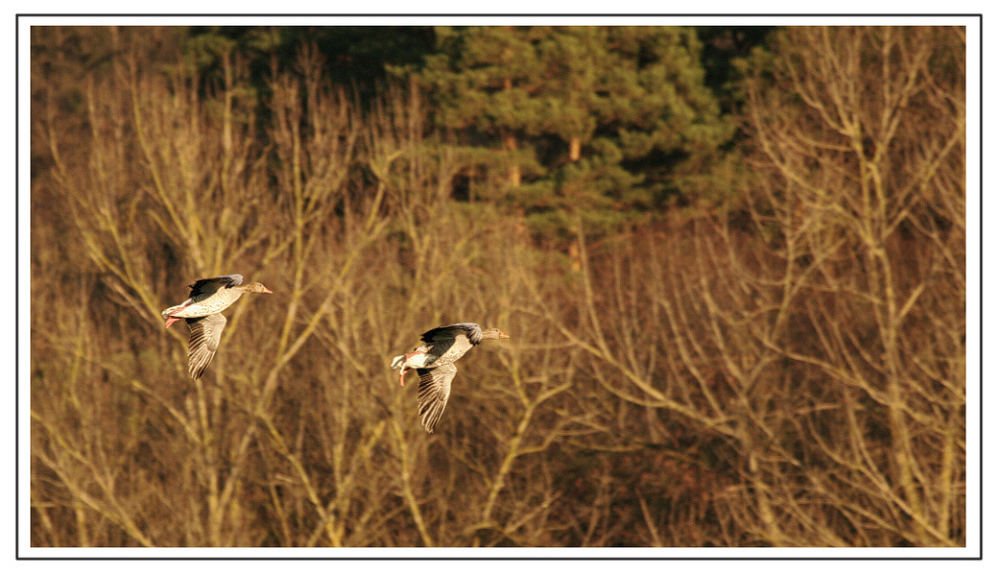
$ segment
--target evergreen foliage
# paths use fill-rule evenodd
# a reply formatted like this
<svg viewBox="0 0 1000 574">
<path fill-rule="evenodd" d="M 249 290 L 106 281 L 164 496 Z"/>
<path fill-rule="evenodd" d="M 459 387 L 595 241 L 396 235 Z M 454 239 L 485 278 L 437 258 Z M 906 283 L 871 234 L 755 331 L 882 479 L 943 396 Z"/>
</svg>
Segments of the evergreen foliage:
<svg viewBox="0 0 1000 574">
<path fill-rule="evenodd" d="M 710 176 L 706 167 L 733 133 L 733 122 L 721 112 L 716 96 L 705 84 L 700 58 L 701 45 L 694 29 L 653 27 L 476 27 L 438 29 L 438 49 L 425 59 L 425 65 L 415 73 L 430 94 L 439 125 L 454 131 L 462 145 L 477 149 L 480 162 L 507 170 L 506 200 L 529 217 L 544 237 L 568 231 L 578 216 L 591 231 L 605 231 L 652 210 L 660 210 L 675 202 L 689 202 L 697 180 Z"/>
</svg>

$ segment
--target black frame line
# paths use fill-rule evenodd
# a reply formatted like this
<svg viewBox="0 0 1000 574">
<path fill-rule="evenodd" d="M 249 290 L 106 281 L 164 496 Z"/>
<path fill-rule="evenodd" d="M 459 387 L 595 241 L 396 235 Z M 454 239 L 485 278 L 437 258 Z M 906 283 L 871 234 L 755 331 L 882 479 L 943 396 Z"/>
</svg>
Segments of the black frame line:
<svg viewBox="0 0 1000 574">
<path fill-rule="evenodd" d="M 320 13 L 21 13 L 15 14 L 15 227 L 15 340 L 15 548 L 15 561 L 141 561 L 160 560 L 183 561 L 322 561 L 481 561 L 488 560 L 511 561 L 783 561 L 982 561 L 984 552 L 983 515 L 983 419 L 983 203 L 984 174 L 983 131 L 983 13 L 889 13 L 705 13 L 689 14 L 653 13 L 365 13 L 352 14 Z M 798 557 L 785 556 L 767 557 L 756 556 L 732 557 L 635 556 L 631 557 L 585 556 L 556 557 L 498 556 L 470 557 L 442 556 L 379 557 L 357 556 L 267 556 L 261 557 L 239 556 L 152 556 L 130 557 L 116 556 L 56 557 L 20 556 L 19 505 L 20 484 L 19 381 L 21 341 L 19 337 L 20 317 L 20 220 L 19 216 L 20 192 L 19 136 L 20 132 L 19 23 L 21 18 L 67 17 L 178 18 L 292 18 L 313 17 L 336 18 L 467 18 L 471 17 L 538 18 L 552 17 L 569 18 L 628 18 L 645 17 L 668 18 L 717 18 L 728 17 L 751 18 L 825 18 L 829 17 L 864 18 L 892 17 L 897 18 L 952 17 L 977 18 L 979 27 L 979 310 L 979 551 L 976 557 L 896 557 L 820 556 Z"/>
</svg>

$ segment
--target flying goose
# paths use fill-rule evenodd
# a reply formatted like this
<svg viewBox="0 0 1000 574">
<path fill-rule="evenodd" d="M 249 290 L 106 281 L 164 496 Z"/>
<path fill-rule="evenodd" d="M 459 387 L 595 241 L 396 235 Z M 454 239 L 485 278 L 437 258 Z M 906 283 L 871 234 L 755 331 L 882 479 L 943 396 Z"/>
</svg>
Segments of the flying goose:
<svg viewBox="0 0 1000 574">
<path fill-rule="evenodd" d="M 243 275 L 233 274 L 223 276 L 198 280 L 189 286 L 191 290 L 188 299 L 180 304 L 167 308 L 161 312 L 167 328 L 181 319 L 185 319 L 190 333 L 188 344 L 188 370 L 190 375 L 194 380 L 200 378 L 213 358 L 219 345 L 221 334 L 228 320 L 220 313 L 237 301 L 245 293 L 273 293 L 258 281 L 243 286 Z"/>
<path fill-rule="evenodd" d="M 430 434 L 434 431 L 442 415 L 450 394 L 451 383 L 457 372 L 455 362 L 471 349 L 485 340 L 510 339 L 509 335 L 496 328 L 481 329 L 477 323 L 458 323 L 431 329 L 421 335 L 422 344 L 409 353 L 397 356 L 393 358 L 390 368 L 399 369 L 401 386 L 405 386 L 405 374 L 415 368 L 419 377 L 418 400 L 418 409 L 424 429 Z"/>
</svg>

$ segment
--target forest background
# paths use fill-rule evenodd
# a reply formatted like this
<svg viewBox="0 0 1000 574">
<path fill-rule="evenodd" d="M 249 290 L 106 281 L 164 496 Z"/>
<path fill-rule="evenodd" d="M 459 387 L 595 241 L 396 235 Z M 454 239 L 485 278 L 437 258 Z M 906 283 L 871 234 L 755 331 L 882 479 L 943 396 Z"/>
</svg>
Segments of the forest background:
<svg viewBox="0 0 1000 574">
<path fill-rule="evenodd" d="M 35 27 L 31 31 L 31 542 L 35 546 L 964 546 L 965 536 L 965 36 L 962 27 L 673 28 L 669 27 L 299 28 Z M 418 424 L 414 384 L 400 390 L 387 362 L 430 327 L 459 320 L 503 328 L 513 339 L 484 345 L 464 359 L 439 431 L 427 436 Z M 158 311 L 181 300 L 192 279 L 239 272 L 275 291 L 234 305 L 219 354 L 202 381 L 186 377 L 184 330 L 164 330 Z"/>
</svg>

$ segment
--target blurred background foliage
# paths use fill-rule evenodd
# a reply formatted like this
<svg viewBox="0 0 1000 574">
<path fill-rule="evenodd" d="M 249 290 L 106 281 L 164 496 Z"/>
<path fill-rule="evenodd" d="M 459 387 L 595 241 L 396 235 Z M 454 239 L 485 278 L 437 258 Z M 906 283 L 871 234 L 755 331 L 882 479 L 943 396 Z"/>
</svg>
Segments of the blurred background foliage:
<svg viewBox="0 0 1000 574">
<path fill-rule="evenodd" d="M 960 546 L 965 544 L 965 40 L 962 28 L 376 27 L 37 27 L 32 28 L 31 172 L 31 543 L 40 546 Z M 414 382 L 400 390 L 386 364 L 430 327 L 460 320 L 503 328 L 513 339 L 481 346 L 464 359 L 440 431 L 428 437 L 417 423 Z M 276 293 L 235 304 L 220 352 L 203 381 L 186 379 L 184 329 L 164 330 L 158 311 L 181 300 L 193 279 L 238 271 Z"/>
</svg>

